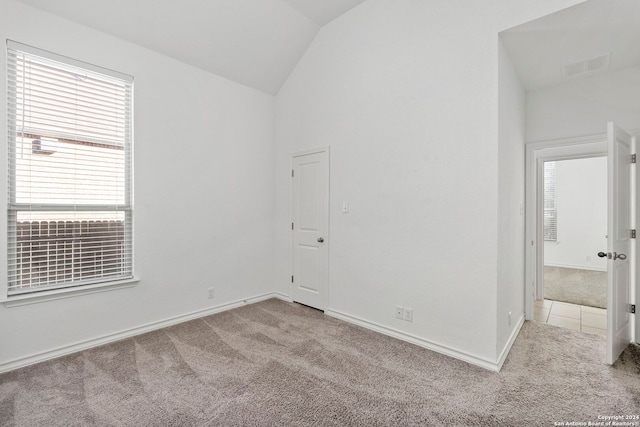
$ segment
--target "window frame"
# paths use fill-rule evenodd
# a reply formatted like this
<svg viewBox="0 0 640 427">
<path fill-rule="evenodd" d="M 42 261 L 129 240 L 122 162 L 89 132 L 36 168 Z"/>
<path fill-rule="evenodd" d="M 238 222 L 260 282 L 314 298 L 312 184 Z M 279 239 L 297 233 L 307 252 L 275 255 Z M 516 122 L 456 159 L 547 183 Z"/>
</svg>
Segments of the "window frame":
<svg viewBox="0 0 640 427">
<path fill-rule="evenodd" d="M 6 222 L 6 245 L 4 249 L 6 257 L 4 286 L 0 289 L 0 301 L 7 306 L 12 306 L 97 292 L 132 286 L 139 281 L 135 276 L 133 224 L 133 141 L 134 137 L 133 108 L 134 80 L 132 76 L 6 39 L 7 71 L 11 66 L 9 59 L 11 51 L 32 55 L 60 63 L 62 68 L 68 66 L 114 78 L 124 83 L 130 96 L 124 107 L 125 125 L 123 141 L 124 157 L 124 203 L 98 204 L 45 203 L 40 205 L 33 205 L 16 202 L 16 155 L 11 153 L 12 147 L 16 146 L 19 132 L 17 128 L 12 128 L 12 118 L 17 117 L 17 103 L 8 86 L 14 81 L 8 72 L 6 79 L 7 90 L 6 94 L 7 152 L 6 164 L 8 168 L 6 176 L 7 180 L 5 204 Z M 9 261 L 16 253 L 17 236 L 8 232 L 14 217 L 17 228 L 17 213 L 28 208 L 30 212 L 72 210 L 77 212 L 108 211 L 116 210 L 124 213 L 123 233 L 126 260 L 130 265 L 125 275 L 110 277 L 99 279 L 95 278 L 61 283 L 49 286 L 44 285 L 25 292 L 12 292 L 9 281 Z M 90 145 L 95 142 L 87 141 Z M 51 154 L 45 152 L 37 154 Z"/>
</svg>

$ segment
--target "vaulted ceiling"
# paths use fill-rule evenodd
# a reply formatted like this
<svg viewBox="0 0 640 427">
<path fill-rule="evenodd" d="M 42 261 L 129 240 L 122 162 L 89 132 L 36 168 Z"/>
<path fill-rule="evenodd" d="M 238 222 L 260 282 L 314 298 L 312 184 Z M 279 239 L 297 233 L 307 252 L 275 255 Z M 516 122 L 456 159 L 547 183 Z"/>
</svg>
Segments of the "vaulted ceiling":
<svg viewBox="0 0 640 427">
<path fill-rule="evenodd" d="M 321 27 L 365 0 L 18 0 L 25 3 L 161 53 L 229 79 L 271 94 L 276 94 L 308 47 Z"/>
<path fill-rule="evenodd" d="M 531 90 L 560 85 L 574 80 L 640 65 L 640 0 L 590 0 L 552 14 L 502 32 L 500 36 L 526 90 Z"/>
</svg>

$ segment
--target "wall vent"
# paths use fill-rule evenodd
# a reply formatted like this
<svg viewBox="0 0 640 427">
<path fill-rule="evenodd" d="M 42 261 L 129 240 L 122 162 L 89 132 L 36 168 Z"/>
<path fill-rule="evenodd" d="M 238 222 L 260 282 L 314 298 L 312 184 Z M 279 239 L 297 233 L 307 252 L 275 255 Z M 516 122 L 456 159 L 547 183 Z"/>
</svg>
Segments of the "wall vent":
<svg viewBox="0 0 640 427">
<path fill-rule="evenodd" d="M 610 57 L 610 53 L 605 54 L 581 61 L 565 65 L 564 70 L 565 77 L 573 77 L 581 74 L 593 72 L 599 70 L 606 69 L 609 65 Z"/>
</svg>

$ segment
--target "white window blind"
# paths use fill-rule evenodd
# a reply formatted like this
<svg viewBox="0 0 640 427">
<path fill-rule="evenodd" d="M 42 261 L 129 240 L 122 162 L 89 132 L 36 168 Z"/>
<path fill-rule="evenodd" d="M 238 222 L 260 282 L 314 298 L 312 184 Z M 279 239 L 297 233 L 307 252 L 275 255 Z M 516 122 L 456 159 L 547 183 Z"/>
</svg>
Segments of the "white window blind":
<svg viewBox="0 0 640 427">
<path fill-rule="evenodd" d="M 133 277 L 132 242 L 132 157 L 132 77 L 13 42 L 7 41 L 8 75 L 8 291 L 10 295 L 114 281 Z"/>
<path fill-rule="evenodd" d="M 557 241 L 557 216 L 556 193 L 556 162 L 545 162 L 544 167 L 544 240 L 549 241 Z"/>
</svg>

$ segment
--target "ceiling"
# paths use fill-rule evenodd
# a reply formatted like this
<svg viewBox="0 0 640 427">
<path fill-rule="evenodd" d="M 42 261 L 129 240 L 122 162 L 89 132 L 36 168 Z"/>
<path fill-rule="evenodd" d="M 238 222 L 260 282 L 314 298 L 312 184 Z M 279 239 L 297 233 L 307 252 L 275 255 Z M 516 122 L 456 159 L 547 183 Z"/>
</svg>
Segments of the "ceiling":
<svg viewBox="0 0 640 427">
<path fill-rule="evenodd" d="M 320 28 L 365 0 L 17 0 L 145 47 L 232 80 L 270 94 L 276 94 L 304 53 Z M 554 86 L 599 73 L 640 65 L 640 0 L 590 0 L 547 16 L 504 31 L 500 35 L 525 89 L 530 90 Z M 608 54 L 608 68 L 566 77 L 565 66 Z"/>
<path fill-rule="evenodd" d="M 640 65 L 640 0 L 590 0 L 585 2 L 502 32 L 500 36 L 525 89 L 531 90 L 560 85 L 574 79 L 586 78 L 596 74 Z M 565 77 L 565 66 L 603 56 L 609 54 L 609 64 L 607 68 L 583 73 L 570 77 Z"/>
<path fill-rule="evenodd" d="M 271 94 L 276 94 L 302 56 L 321 27 L 365 0 L 104 0 L 18 0 L 25 3 L 161 53 L 229 79 Z"/>
</svg>

